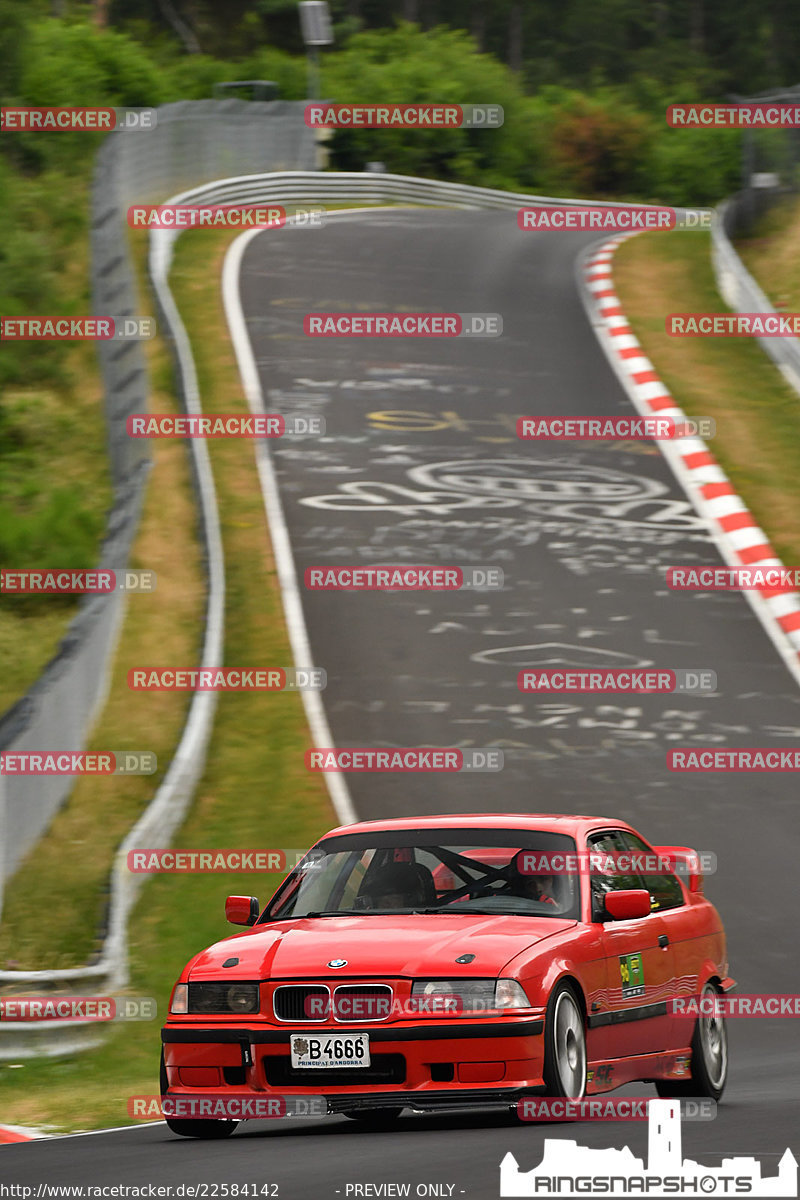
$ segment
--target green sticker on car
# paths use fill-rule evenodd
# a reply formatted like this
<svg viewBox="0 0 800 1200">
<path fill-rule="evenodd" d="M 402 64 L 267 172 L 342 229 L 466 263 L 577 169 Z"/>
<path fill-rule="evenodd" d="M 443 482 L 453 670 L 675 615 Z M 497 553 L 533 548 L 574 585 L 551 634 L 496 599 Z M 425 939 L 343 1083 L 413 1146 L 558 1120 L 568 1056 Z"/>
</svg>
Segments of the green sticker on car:
<svg viewBox="0 0 800 1200">
<path fill-rule="evenodd" d="M 645 988 L 643 964 L 641 953 L 637 952 L 619 957 L 619 962 L 623 999 L 639 997 L 645 995 Z"/>
</svg>

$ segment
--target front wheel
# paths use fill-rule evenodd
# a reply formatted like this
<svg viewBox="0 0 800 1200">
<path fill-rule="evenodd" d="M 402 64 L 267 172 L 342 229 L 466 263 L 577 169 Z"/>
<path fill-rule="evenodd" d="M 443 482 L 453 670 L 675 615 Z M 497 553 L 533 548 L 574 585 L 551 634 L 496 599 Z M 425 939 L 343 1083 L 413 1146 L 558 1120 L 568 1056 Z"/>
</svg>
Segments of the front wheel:
<svg viewBox="0 0 800 1200">
<path fill-rule="evenodd" d="M 691 1045 L 691 1060 L 690 1077 L 686 1080 L 662 1080 L 655 1083 L 658 1095 L 663 1098 L 698 1097 L 719 1100 L 725 1088 L 728 1067 L 727 1030 L 724 1016 L 701 1016 L 697 1019 Z M 703 999 L 713 1000 L 721 993 L 715 985 L 709 982 L 704 985 L 701 995 L 701 1012 Z"/>
<path fill-rule="evenodd" d="M 238 1122 L 234 1120 L 216 1120 L 194 1119 L 184 1120 L 165 1117 L 165 1121 L 169 1129 L 179 1136 L 196 1138 L 206 1140 L 224 1139 L 230 1136 L 237 1126 Z M 160 1065 L 160 1092 L 163 1099 L 168 1090 L 168 1080 L 163 1049 L 162 1049 Z"/>
<path fill-rule="evenodd" d="M 545 1045 L 544 1078 L 548 1095 L 576 1099 L 583 1098 L 586 1087 L 587 1066 L 585 1024 L 581 1005 L 573 988 L 567 982 L 558 985 L 548 1001 L 545 1029 Z"/>
</svg>

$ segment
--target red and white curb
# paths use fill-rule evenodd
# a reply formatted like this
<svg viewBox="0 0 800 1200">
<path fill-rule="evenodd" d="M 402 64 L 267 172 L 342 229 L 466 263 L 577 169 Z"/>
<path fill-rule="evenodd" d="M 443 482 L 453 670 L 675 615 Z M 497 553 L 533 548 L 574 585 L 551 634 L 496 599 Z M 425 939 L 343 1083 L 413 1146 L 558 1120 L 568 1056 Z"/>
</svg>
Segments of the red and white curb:
<svg viewBox="0 0 800 1200">
<path fill-rule="evenodd" d="M 0 1125 L 0 1144 L 10 1143 L 25 1142 L 45 1136 L 37 1130 L 19 1126 L 5 1125 Z"/>
<path fill-rule="evenodd" d="M 680 423 L 688 419 L 657 374 L 630 327 L 614 288 L 611 261 L 619 244 L 636 233 L 624 233 L 591 247 L 580 263 L 581 291 L 587 312 L 604 352 L 636 410 L 643 416 L 666 415 Z M 783 566 L 770 543 L 702 438 L 689 437 L 674 441 L 661 441 L 657 443 L 691 502 L 705 520 L 725 562 L 730 566 Z M 796 680 L 800 683 L 800 593 L 763 588 L 743 592 Z"/>
</svg>

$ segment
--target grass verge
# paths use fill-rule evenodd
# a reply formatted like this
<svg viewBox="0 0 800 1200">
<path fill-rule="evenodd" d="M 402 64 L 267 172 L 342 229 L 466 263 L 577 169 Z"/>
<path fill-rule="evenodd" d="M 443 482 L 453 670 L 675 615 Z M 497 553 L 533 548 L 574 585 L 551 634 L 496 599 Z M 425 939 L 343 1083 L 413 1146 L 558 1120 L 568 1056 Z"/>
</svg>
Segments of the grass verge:
<svg viewBox="0 0 800 1200">
<path fill-rule="evenodd" d="M 766 213 L 753 236 L 736 241 L 736 248 L 745 265 L 776 306 L 793 312 L 800 311 L 800 201 L 793 197 L 780 203 Z"/>
<path fill-rule="evenodd" d="M 797 397 L 754 340 L 733 338 L 676 338 L 665 334 L 665 317 L 669 312 L 723 311 L 727 308 L 717 292 L 711 267 L 709 234 L 696 232 L 680 234 L 644 234 L 624 242 L 613 258 L 614 284 L 623 309 L 639 342 L 680 406 L 691 416 L 711 416 L 717 423 L 717 434 L 709 446 L 785 564 L 800 563 L 800 415 Z"/>
<path fill-rule="evenodd" d="M 310 741 L 298 693 L 220 695 L 208 763 L 192 810 L 174 843 L 184 847 L 291 847 L 308 845 L 335 822 L 322 778 L 306 773 L 303 756 Z M 4 1097 L 0 1120 L 64 1131 L 127 1124 L 127 1096 L 158 1091 L 159 1022 L 116 1026 L 103 1048 L 62 1059 L 0 1064 L 0 1089 Z M 210 442 L 222 520 L 228 590 L 225 665 L 256 666 L 289 665 L 291 657 L 251 443 L 222 439 Z M 223 900 L 228 892 L 258 893 L 263 901 L 278 879 L 247 875 L 162 875 L 148 881 L 130 923 L 132 975 L 129 994 L 155 997 L 163 1019 L 172 983 L 186 959 L 209 943 L 232 932 L 224 921 Z M 246 411 L 221 306 L 219 276 L 230 234 L 204 231 L 179 240 L 172 276 L 173 289 L 192 340 L 206 411 Z M 149 659 L 153 665 L 174 661 L 178 623 L 159 573 L 157 593 L 162 650 Z M 58 920 L 40 924 L 35 952 L 52 962 L 54 942 L 64 954 L 68 944 L 59 927 L 67 906 L 62 900 L 46 911 L 58 912 Z M 176 579 L 192 564 L 181 562 L 183 542 L 176 542 L 169 520 L 159 523 L 159 534 L 174 564 Z M 121 644 L 114 683 L 131 664 L 129 647 Z M 154 479 L 148 499 L 163 507 L 171 501 Z M 143 696 L 155 730 L 160 694 Z M 93 834 L 106 812 L 97 805 L 87 816 Z M 19 935 L 26 927 L 19 909 L 14 924 Z M 55 870 L 60 885 L 63 860 Z"/>
<path fill-rule="evenodd" d="M 101 379 L 94 343 L 3 341 L 0 364 L 0 559 L 6 568 L 84 568 L 96 565 L 111 497 Z M 29 179 L 0 167 L 0 181 L 9 187 L 8 206 L 28 211 L 26 231 L 5 226 L 8 216 L 0 216 L 4 236 L 0 251 L 1 294 L 6 315 L 24 315 L 43 311 L 75 316 L 89 311 L 89 252 L 86 214 L 89 203 L 90 159 L 75 162 L 75 179 L 64 176 Z M 78 608 L 78 597 L 0 595 L 0 714 L 17 701 L 36 680 L 56 650 Z M 6 288 L 25 279 L 27 291 L 13 299 L 6 296 Z M 54 193 L 61 200 L 59 218 L 48 224 Z"/>
</svg>

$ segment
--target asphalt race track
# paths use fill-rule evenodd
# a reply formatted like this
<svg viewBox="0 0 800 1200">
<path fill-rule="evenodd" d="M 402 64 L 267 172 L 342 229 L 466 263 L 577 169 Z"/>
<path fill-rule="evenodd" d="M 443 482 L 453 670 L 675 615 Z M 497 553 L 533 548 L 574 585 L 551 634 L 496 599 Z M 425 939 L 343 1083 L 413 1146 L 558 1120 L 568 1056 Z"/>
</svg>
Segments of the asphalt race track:
<svg viewBox="0 0 800 1200">
<path fill-rule="evenodd" d="M 747 603 L 738 594 L 671 593 L 663 580 L 666 566 L 720 562 L 719 553 L 653 444 L 523 442 L 514 435 L 516 416 L 632 413 L 584 315 L 575 274 L 575 258 L 595 235 L 519 232 L 514 214 L 386 210 L 338 217 L 321 230 L 289 229 L 254 238 L 243 261 L 242 294 L 268 411 L 324 415 L 327 438 L 272 447 L 299 577 L 308 566 L 391 563 L 499 567 L 506 574 L 504 590 L 448 593 L 305 592 L 305 609 L 315 664 L 328 672 L 325 707 L 337 746 L 500 746 L 506 765 L 501 775 L 349 775 L 350 791 L 360 817 L 481 810 L 604 813 L 631 821 L 654 843 L 680 843 L 717 853 L 720 872 L 705 885 L 727 924 L 732 973 L 742 992 L 796 992 L 797 789 L 789 774 L 675 775 L 665 765 L 670 747 L 796 746 L 800 733 L 800 692 Z M 517 1126 L 497 1114 L 404 1118 L 391 1133 L 367 1133 L 346 1119 L 241 1126 L 230 1142 L 204 1143 L 174 1138 L 163 1125 L 4 1147 L 0 1159 L 2 1183 L 275 1183 L 282 1199 L 358 1195 L 347 1184 L 411 1183 L 446 1185 L 435 1196 L 497 1197 L 500 1159 L 511 1149 L 524 1170 L 539 1162 L 544 1137 L 553 1134 L 597 1147 L 626 1145 L 646 1157 L 645 1123 Z M 727 1155 L 758 1155 L 768 1176 L 787 1146 L 798 1152 L 800 1037 L 791 1019 L 729 1021 L 732 1074 L 715 1122 L 683 1124 L 684 1152 L 712 1167 Z M 530 696 L 516 689 L 519 669 L 547 665 L 711 668 L 718 675 L 718 693 L 698 696 Z M 495 339 L 311 339 L 302 334 L 304 314 L 329 311 L 500 313 L 505 335 Z"/>
</svg>

